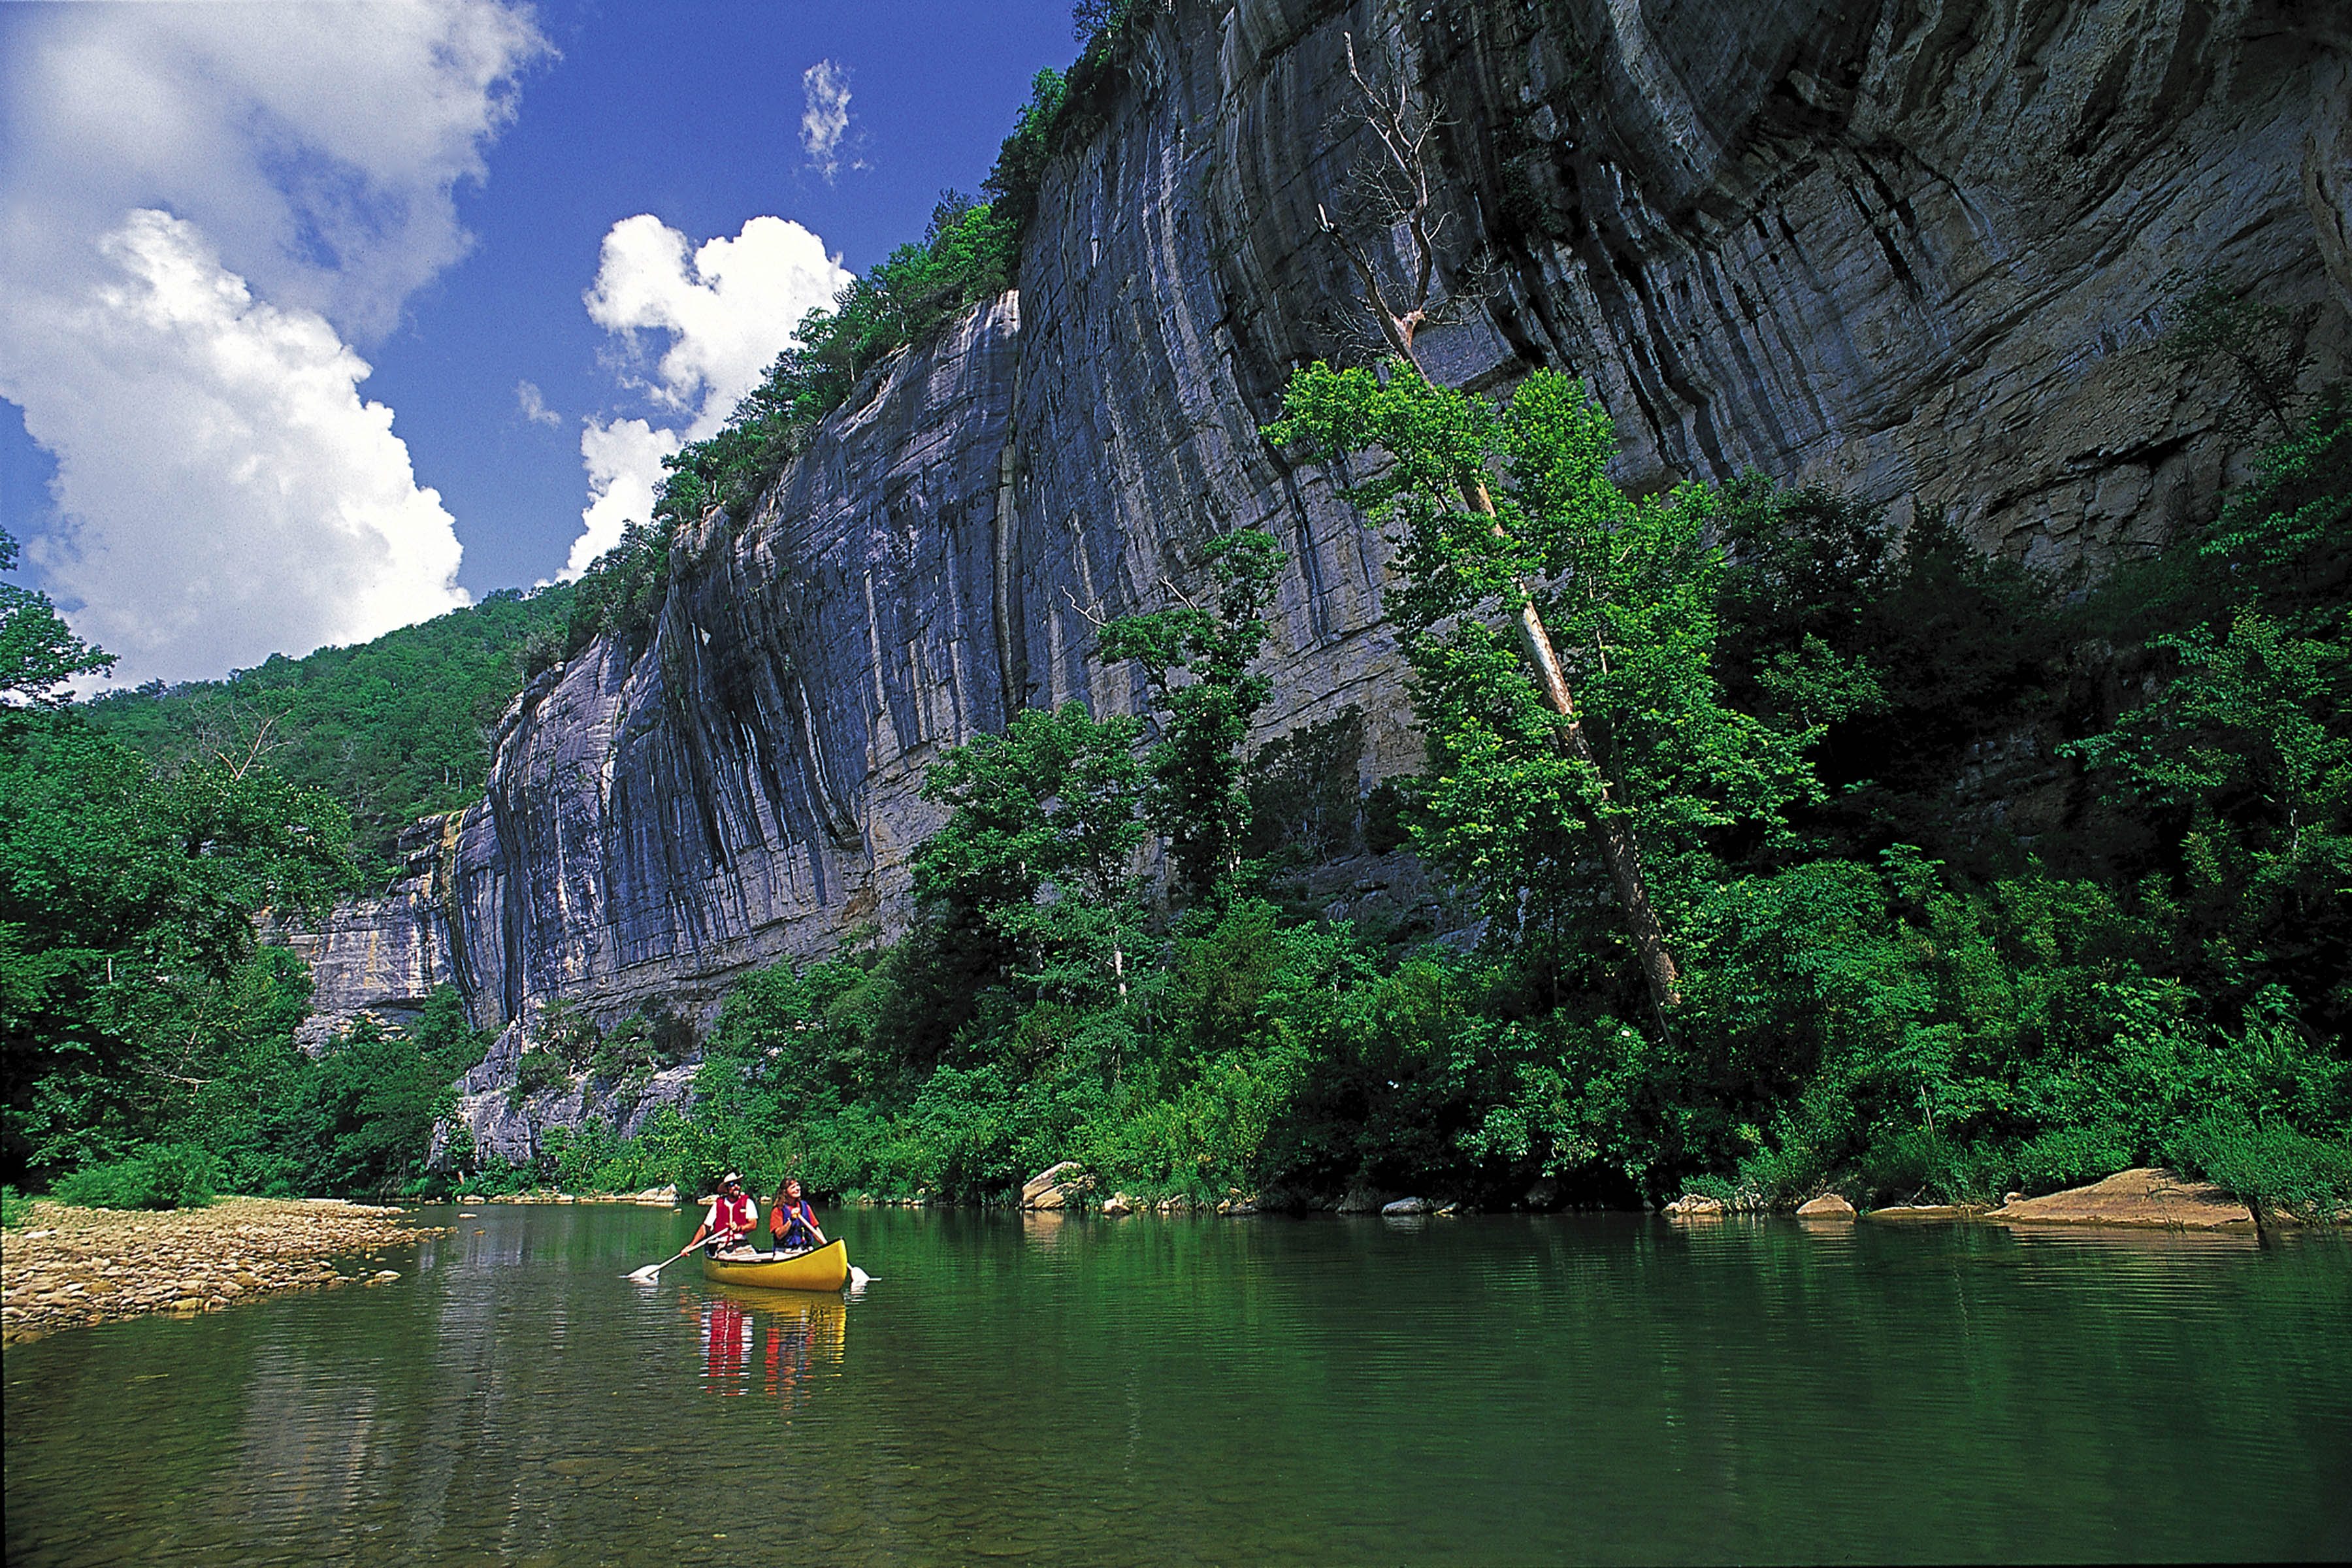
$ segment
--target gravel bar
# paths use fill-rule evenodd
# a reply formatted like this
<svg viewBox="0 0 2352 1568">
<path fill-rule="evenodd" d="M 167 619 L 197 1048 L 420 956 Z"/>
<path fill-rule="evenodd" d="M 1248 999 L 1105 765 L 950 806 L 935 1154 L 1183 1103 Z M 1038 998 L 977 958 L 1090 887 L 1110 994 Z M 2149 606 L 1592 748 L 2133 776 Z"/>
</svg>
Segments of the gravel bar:
<svg viewBox="0 0 2352 1568">
<path fill-rule="evenodd" d="M 78 1208 L 43 1200 L 36 1203 L 23 1227 L 0 1237 L 0 1341 L 16 1342 L 62 1329 L 153 1313 L 192 1314 L 213 1311 L 282 1291 L 381 1284 L 400 1277 L 381 1255 L 450 1230 L 415 1225 L 408 1210 L 331 1200 L 229 1198 L 202 1209 L 135 1212 Z"/>
</svg>

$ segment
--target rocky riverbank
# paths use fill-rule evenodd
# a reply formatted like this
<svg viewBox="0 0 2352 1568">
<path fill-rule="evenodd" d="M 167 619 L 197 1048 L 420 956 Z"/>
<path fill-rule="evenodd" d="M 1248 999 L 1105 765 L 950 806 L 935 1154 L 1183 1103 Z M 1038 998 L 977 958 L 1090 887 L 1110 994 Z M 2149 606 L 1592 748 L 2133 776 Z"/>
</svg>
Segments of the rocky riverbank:
<svg viewBox="0 0 2352 1568">
<path fill-rule="evenodd" d="M 2007 1224 L 2110 1226 L 2182 1230 L 2253 1229 L 2257 1224 L 2250 1205 L 2213 1184 L 2191 1180 L 2156 1167 L 2124 1170 L 2092 1184 L 2032 1198 L 2011 1193 L 1998 1208 L 1981 1205 L 1900 1205 L 1859 1211 L 1841 1194 L 1824 1194 L 1795 1210 L 1800 1218 L 1817 1221 L 1979 1220 Z M 1663 1210 L 1668 1218 L 1680 1221 L 1721 1219 L 1737 1214 L 1763 1214 L 1770 1205 L 1752 1192 L 1728 1201 L 1688 1192 Z"/>
<path fill-rule="evenodd" d="M 225 1310 L 236 1302 L 289 1290 L 375 1285 L 400 1277 L 383 1255 L 448 1230 L 415 1225 L 406 1211 L 337 1201 L 228 1198 L 206 1208 L 163 1212 L 130 1212 L 79 1208 L 37 1201 L 23 1228 L 6 1232 L 0 1245 L 0 1339 L 11 1343 L 65 1328 L 158 1312 L 190 1314 Z"/>
<path fill-rule="evenodd" d="M 679 1203 L 675 1187 L 666 1186 L 632 1193 L 618 1193 L 601 1191 L 575 1194 L 551 1188 L 533 1189 L 514 1193 L 486 1194 L 460 1192 L 451 1200 L 459 1204 L 492 1203 L 497 1204 L 529 1205 L 631 1204 L 650 1206 L 675 1206 Z"/>
</svg>

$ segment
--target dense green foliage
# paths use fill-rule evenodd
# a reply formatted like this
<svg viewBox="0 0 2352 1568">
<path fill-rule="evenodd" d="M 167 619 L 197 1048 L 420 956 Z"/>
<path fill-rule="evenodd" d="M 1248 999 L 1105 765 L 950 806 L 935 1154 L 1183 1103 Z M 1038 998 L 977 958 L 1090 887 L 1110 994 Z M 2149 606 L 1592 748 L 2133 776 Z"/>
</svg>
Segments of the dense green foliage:
<svg viewBox="0 0 2352 1568">
<path fill-rule="evenodd" d="M 322 649 L 299 660 L 280 656 L 220 680 L 151 686 L 101 697 L 82 710 L 97 726 L 168 773 L 198 766 L 247 767 L 259 761 L 278 779 L 332 797 L 350 816 L 356 852 L 372 877 L 389 869 L 399 833 L 422 816 L 460 809 L 480 798 L 488 776 L 489 729 L 521 688 L 530 651 L 551 644 L 578 610 L 577 589 L 567 585 L 527 596 L 512 590 L 356 647 Z"/>
<path fill-rule="evenodd" d="M 348 813 L 322 794 L 290 784 L 269 770 L 198 758 L 166 773 L 70 711 L 48 715 L 0 714 L 0 1046 L 5 1048 L 6 1150 L 10 1166 L 72 1167 L 153 1138 L 176 1107 L 197 1114 L 194 1099 L 254 1034 L 291 1031 L 309 985 L 290 954 L 255 947 L 254 919 L 265 911 L 312 909 L 350 885 Z"/>
<path fill-rule="evenodd" d="M 210 1151 L 197 1144 L 150 1144 L 126 1158 L 86 1166 L 58 1183 L 52 1195 L 64 1204 L 90 1207 L 163 1209 L 205 1206 L 216 1194 L 221 1165 Z"/>
<path fill-rule="evenodd" d="M 1129 955 L 1144 930 L 1143 886 L 1135 861 L 1146 830 L 1138 812 L 1141 771 L 1134 752 L 1139 725 L 1124 720 L 1094 721 L 1075 702 L 1056 711 L 1030 710 L 1018 715 L 1003 738 L 984 737 L 951 752 L 929 771 L 925 795 L 953 808 L 948 825 L 921 847 L 915 863 L 916 890 L 936 925 L 983 933 L 981 950 L 1001 973 L 1026 976 L 1045 991 L 1092 997 L 1103 975 L 1123 986 Z"/>
<path fill-rule="evenodd" d="M 1567 377 L 1538 371 L 1502 409 L 1404 373 L 1387 377 L 1315 365 L 1296 376 L 1276 439 L 1345 455 L 1377 447 L 1394 460 L 1348 496 L 1397 539 L 1402 582 L 1391 601 L 1431 759 L 1417 836 L 1426 857 L 1477 895 L 1494 939 L 1550 946 L 1557 926 L 1587 924 L 1590 906 L 1611 896 L 1595 858 L 1593 837 L 1613 824 L 1647 854 L 1654 892 L 1693 897 L 1676 883 L 1708 878 L 1707 837 L 1738 825 L 1758 827 L 1769 841 L 1786 834 L 1785 808 L 1820 795 L 1802 753 L 1819 725 L 1773 725 L 1725 701 L 1713 659 L 1726 560 L 1706 535 L 1717 510 L 1714 491 L 1687 484 L 1663 497 L 1626 498 L 1604 475 L 1616 444 L 1608 417 Z M 1574 692 L 1590 753 L 1573 754 L 1558 742 L 1564 726 L 1519 655 L 1515 616 L 1522 597 L 1532 598 Z M 1464 474 L 1486 475 L 1481 507 L 1465 496 Z"/>
<path fill-rule="evenodd" d="M 1215 589 L 1213 606 L 1186 603 L 1116 619 L 1104 626 L 1099 643 L 1103 658 L 1139 665 L 1160 723 L 1160 738 L 1153 750 L 1146 809 L 1165 838 L 1181 889 L 1199 900 L 1211 900 L 1242 878 L 1244 847 L 1249 840 L 1253 803 L 1241 752 L 1255 716 L 1271 695 L 1271 681 L 1251 670 L 1268 636 L 1265 617 L 1282 557 L 1269 535 L 1249 528 L 1213 541 L 1203 555 Z"/>
<path fill-rule="evenodd" d="M 482 1055 L 452 992 L 435 998 L 412 1037 L 365 1025 L 312 1058 L 293 1045 L 311 992 L 306 966 L 289 950 L 257 941 L 261 922 L 310 912 L 359 885 L 345 801 L 280 765 L 366 782 L 370 795 L 420 785 L 415 758 L 394 750 L 337 757 L 374 713 L 412 738 L 436 733 L 435 719 L 393 690 L 404 673 L 436 700 L 519 679 L 511 646 L 524 605 L 510 598 L 483 609 L 492 629 L 465 633 L 462 616 L 306 661 L 282 660 L 215 686 L 67 708 L 0 707 L 0 1158 L 8 1172 L 56 1179 L 69 1200 L 133 1207 L 204 1202 L 216 1186 L 267 1193 L 383 1192 L 415 1182 L 454 1078 Z M 257 711 L 262 716 L 239 735 L 230 725 Z"/>
</svg>

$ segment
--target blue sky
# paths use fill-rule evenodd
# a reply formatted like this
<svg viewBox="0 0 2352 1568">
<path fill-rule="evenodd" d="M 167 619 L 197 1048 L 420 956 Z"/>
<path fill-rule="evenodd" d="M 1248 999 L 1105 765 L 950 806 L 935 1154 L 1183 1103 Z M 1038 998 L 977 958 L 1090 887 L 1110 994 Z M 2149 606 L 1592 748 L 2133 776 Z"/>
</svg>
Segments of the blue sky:
<svg viewBox="0 0 2352 1568">
<path fill-rule="evenodd" d="M 941 187 L 978 188 L 1037 70 L 1075 54 L 1066 3 L 814 3 L 372 0 L 363 5 L 0 5 L 0 523 L 28 543 L 29 572 L 85 633 L 124 657 L 117 679 L 191 678 L 373 635 L 496 588 L 546 580 L 578 563 L 592 477 L 613 493 L 601 527 L 634 512 L 661 447 L 712 426 L 803 307 L 838 284 L 827 258 L 860 271 L 921 231 Z M 601 470 L 583 468 L 583 435 L 607 434 Z"/>
</svg>

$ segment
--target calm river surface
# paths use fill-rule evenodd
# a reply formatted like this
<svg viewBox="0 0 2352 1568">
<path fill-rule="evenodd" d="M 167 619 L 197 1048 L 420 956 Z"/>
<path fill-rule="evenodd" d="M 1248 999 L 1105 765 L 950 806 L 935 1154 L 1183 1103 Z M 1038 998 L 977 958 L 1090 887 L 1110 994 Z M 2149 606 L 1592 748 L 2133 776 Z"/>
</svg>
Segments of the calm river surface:
<svg viewBox="0 0 2352 1568">
<path fill-rule="evenodd" d="M 1086 1220 L 865 1209 L 824 1215 L 876 1281 L 857 1299 L 715 1289 L 681 1261 L 649 1288 L 620 1276 L 677 1247 L 692 1216 L 650 1208 L 480 1206 L 453 1237 L 390 1258 L 404 1278 L 382 1289 L 299 1295 L 186 1321 L 152 1319 L 63 1333 L 5 1352 L 5 1553 L 9 1564 L 322 1563 L 1456 1563 L 2352 1557 L 2352 1237 L 2312 1235 L 2262 1251 L 2248 1239 L 2126 1233 L 2018 1234 L 1992 1226 L 1736 1223 L 1680 1230 L 1655 1217 Z"/>
</svg>

